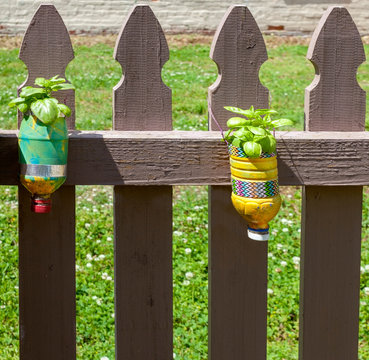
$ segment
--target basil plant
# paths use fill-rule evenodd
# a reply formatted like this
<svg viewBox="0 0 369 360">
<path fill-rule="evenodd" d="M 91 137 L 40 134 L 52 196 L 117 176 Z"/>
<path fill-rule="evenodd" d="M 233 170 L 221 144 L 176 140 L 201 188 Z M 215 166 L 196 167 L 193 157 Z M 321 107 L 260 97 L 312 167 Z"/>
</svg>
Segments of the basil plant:
<svg viewBox="0 0 369 360">
<path fill-rule="evenodd" d="M 276 149 L 276 140 L 274 136 L 271 132 L 275 129 L 284 126 L 293 125 L 292 121 L 288 119 L 272 119 L 273 115 L 277 114 L 277 111 L 270 109 L 256 109 L 252 106 L 246 110 L 237 107 L 225 106 L 225 109 L 236 114 L 244 116 L 245 117 L 232 117 L 226 122 L 229 129 L 225 134 L 224 138 L 227 142 L 235 146 L 243 149 L 247 157 L 252 158 L 260 157 L 261 153 L 273 153 Z"/>
<path fill-rule="evenodd" d="M 74 89 L 74 86 L 66 82 L 65 78 L 59 78 L 59 74 L 49 79 L 41 78 L 35 78 L 35 83 L 38 87 L 27 86 L 22 89 L 18 97 L 12 100 L 9 104 L 10 107 L 16 107 L 23 113 L 28 113 L 30 112 L 38 118 L 42 122 L 47 125 L 51 124 L 56 120 L 63 115 L 67 117 L 71 115 L 71 109 L 66 105 L 61 103 L 55 98 L 51 96 L 52 92 L 60 90 Z"/>
</svg>

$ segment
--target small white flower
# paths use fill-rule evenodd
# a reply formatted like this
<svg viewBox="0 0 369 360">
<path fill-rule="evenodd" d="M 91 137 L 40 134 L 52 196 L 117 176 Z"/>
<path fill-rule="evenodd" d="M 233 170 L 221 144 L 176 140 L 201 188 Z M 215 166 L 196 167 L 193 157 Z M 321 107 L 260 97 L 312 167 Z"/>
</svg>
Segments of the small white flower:
<svg viewBox="0 0 369 360">
<path fill-rule="evenodd" d="M 369 287 L 365 287 L 364 290 L 365 295 L 369 295 Z"/>
<path fill-rule="evenodd" d="M 283 247 L 283 245 L 278 243 L 277 246 L 276 246 L 278 250 L 281 250 Z"/>
<path fill-rule="evenodd" d="M 363 306 L 367 305 L 367 302 L 363 301 L 362 302 L 361 300 L 360 305 Z"/>
<path fill-rule="evenodd" d="M 98 298 L 97 300 L 96 298 L 96 301 L 97 305 L 101 305 L 102 304 L 102 300 Z"/>
<path fill-rule="evenodd" d="M 111 316 L 113 318 L 115 318 L 115 313 L 112 313 Z"/>
<path fill-rule="evenodd" d="M 365 268 L 364 266 L 365 271 L 369 271 L 369 265 L 365 265 Z"/>
<path fill-rule="evenodd" d="M 76 264 L 75 267 L 76 271 L 79 271 L 80 270 L 80 266 Z"/>
<path fill-rule="evenodd" d="M 91 225 L 92 224 L 86 223 L 85 226 L 87 228 L 89 228 Z"/>
<path fill-rule="evenodd" d="M 290 230 L 288 228 L 284 228 L 283 227 L 282 232 L 288 232 Z"/>
<path fill-rule="evenodd" d="M 92 299 L 95 300 L 97 299 L 97 296 L 92 296 Z"/>
<path fill-rule="evenodd" d="M 186 221 L 187 220 L 188 221 L 192 221 L 192 217 L 187 217 Z"/>
<path fill-rule="evenodd" d="M 103 280 L 107 279 L 108 275 L 106 272 L 104 272 L 101 277 L 103 278 L 101 279 L 105 279 Z"/>
<path fill-rule="evenodd" d="M 293 195 L 289 194 L 286 196 L 290 199 L 293 197 L 291 196 Z"/>
<path fill-rule="evenodd" d="M 194 276 L 195 275 L 191 272 L 186 272 L 185 276 L 186 276 L 187 279 L 192 279 Z"/>
<path fill-rule="evenodd" d="M 199 206 L 195 205 L 197 206 L 194 206 L 194 210 L 198 211 L 199 210 L 203 207 Z"/>
<path fill-rule="evenodd" d="M 293 216 L 293 213 L 291 213 L 287 214 L 291 217 Z"/>
<path fill-rule="evenodd" d="M 298 229 L 298 232 L 301 233 L 301 229 Z"/>
<path fill-rule="evenodd" d="M 300 257 L 293 257 L 293 259 L 292 259 L 294 264 L 299 264 L 300 262 Z"/>
<path fill-rule="evenodd" d="M 289 223 L 287 222 L 289 221 L 285 218 L 282 218 L 281 221 L 283 224 Z"/>
<path fill-rule="evenodd" d="M 103 254 L 101 254 L 97 257 L 101 260 L 105 259 L 105 255 Z"/>
<path fill-rule="evenodd" d="M 273 290 L 268 288 L 267 291 L 268 294 L 272 294 L 275 292 Z"/>
<path fill-rule="evenodd" d="M 107 237 L 107 241 L 112 241 L 112 238 L 111 237 Z"/>
<path fill-rule="evenodd" d="M 1 309 L 5 309 L 7 307 L 5 305 L 1 305 L 0 307 Z"/>
<path fill-rule="evenodd" d="M 190 283 L 190 281 L 188 280 L 184 280 L 183 283 L 183 285 L 188 286 Z"/>
<path fill-rule="evenodd" d="M 109 358 L 105 356 L 100 359 L 101 360 L 109 360 Z"/>
<path fill-rule="evenodd" d="M 180 231 L 175 231 L 174 230 L 173 235 L 177 236 L 181 236 L 184 234 Z"/>
<path fill-rule="evenodd" d="M 92 260 L 92 258 L 93 258 L 91 254 L 87 254 L 86 257 L 87 260 Z"/>
<path fill-rule="evenodd" d="M 173 359 L 177 358 L 176 357 L 176 354 L 174 352 L 173 354 Z"/>
<path fill-rule="evenodd" d="M 185 238 L 184 238 L 181 240 L 185 243 L 187 243 L 188 240 Z"/>
<path fill-rule="evenodd" d="M 101 240 L 97 240 L 96 242 L 97 244 L 101 243 Z"/>
<path fill-rule="evenodd" d="M 106 280 L 111 281 L 112 281 L 112 277 L 110 276 L 109 275 L 106 279 Z"/>
<path fill-rule="evenodd" d="M 365 268 L 361 266 L 360 269 L 361 274 L 365 273 Z"/>
<path fill-rule="evenodd" d="M 280 262 L 281 266 L 285 267 L 286 265 L 287 267 L 287 262 L 286 261 L 282 261 Z"/>
<path fill-rule="evenodd" d="M 273 257 L 273 254 L 272 253 L 268 253 L 268 257 L 271 258 Z"/>
<path fill-rule="evenodd" d="M 193 251 L 189 248 L 186 248 L 185 251 L 186 254 L 189 254 Z"/>
<path fill-rule="evenodd" d="M 93 266 L 92 265 L 91 263 L 87 263 L 86 266 L 87 267 L 89 268 Z"/>
</svg>

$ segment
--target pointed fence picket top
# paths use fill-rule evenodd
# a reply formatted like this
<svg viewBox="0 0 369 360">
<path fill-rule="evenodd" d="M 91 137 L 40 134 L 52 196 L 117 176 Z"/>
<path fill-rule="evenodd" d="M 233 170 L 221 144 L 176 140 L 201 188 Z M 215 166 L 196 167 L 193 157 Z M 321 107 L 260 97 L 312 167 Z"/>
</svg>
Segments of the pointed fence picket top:
<svg viewBox="0 0 369 360">
<path fill-rule="evenodd" d="M 358 339 L 361 237 L 362 187 L 358 186 L 306 186 L 303 193 L 302 216 L 300 321 L 300 359 L 305 360 L 328 359 L 358 359 Z M 314 35 L 307 56 L 314 64 L 317 74 L 312 84 L 307 88 L 305 101 L 306 117 L 306 129 L 313 131 L 347 131 L 364 130 L 365 116 L 365 93 L 356 82 L 356 69 L 365 59 L 363 47 L 359 34 L 346 8 L 335 7 L 327 10 L 322 18 Z"/>
<path fill-rule="evenodd" d="M 52 197 L 53 208 L 50 214 L 40 214 L 32 213 L 30 209 L 31 195 L 23 186 L 19 186 L 19 296 L 20 318 L 20 359 L 57 360 L 76 359 L 75 302 L 75 193 L 74 186 L 63 186 Z M 32 85 L 36 77 L 50 77 L 57 74 L 64 76 L 65 68 L 73 58 L 73 53 L 68 33 L 57 11 L 53 5 L 41 5 L 34 16 L 25 34 L 20 53 L 20 57 L 28 67 L 29 75 L 27 80 L 20 88 L 26 85 Z M 60 97 L 74 110 L 74 90 L 63 91 Z M 74 127 L 74 121 L 69 122 L 70 127 Z"/>
<path fill-rule="evenodd" d="M 235 106 L 243 108 L 248 108 L 252 105 L 259 108 L 267 108 L 269 94 L 268 89 L 261 84 L 259 78 L 259 70 L 261 66 L 268 58 L 264 40 L 258 26 L 249 10 L 246 6 L 239 5 L 230 7 L 219 26 L 214 38 L 211 49 L 210 56 L 218 66 L 219 76 L 217 80 L 209 89 L 209 99 L 214 116 L 223 128 L 225 128 L 227 119 L 231 116 L 229 111 L 225 110 L 223 106 Z M 211 130 L 218 130 L 218 128 L 212 120 L 209 125 Z"/>
<path fill-rule="evenodd" d="M 209 193 L 209 325 L 209 359 L 214 360 L 232 359 L 237 360 L 245 359 L 266 360 L 267 293 L 267 242 L 259 242 L 251 240 L 247 237 L 247 225 L 232 206 L 231 199 L 231 185 L 227 186 L 211 186 Z M 266 48 L 260 31 L 248 8 L 244 6 L 231 6 L 217 30 L 212 47 L 211 56 L 218 66 L 220 75 L 216 83 L 209 88 L 209 99 L 214 115 L 223 128 L 231 114 L 222 108 L 226 105 L 248 108 L 252 105 L 257 108 L 268 108 L 268 90 L 261 85 L 258 76 L 260 66 L 267 58 Z M 209 120 L 209 129 L 218 130 L 217 126 Z"/>
<path fill-rule="evenodd" d="M 74 54 L 70 38 L 67 30 L 62 19 L 54 5 L 40 5 L 32 19 L 27 29 L 22 42 L 19 57 L 25 64 L 28 70 L 28 76 L 25 82 L 19 87 L 19 91 L 25 86 L 34 86 L 34 80 L 38 77 L 42 77 L 49 78 L 56 75 L 65 78 L 65 71 L 67 66 L 74 58 Z M 74 90 L 63 90 L 54 94 L 57 99 L 67 105 L 72 109 L 72 114 L 67 120 L 70 129 L 74 128 L 75 117 L 74 110 L 75 97 Z M 21 113 L 17 121 L 21 121 Z"/>
<path fill-rule="evenodd" d="M 312 131 L 321 131 L 325 130 L 336 131 L 363 131 L 365 127 L 365 91 L 359 86 L 356 77 L 358 67 L 365 61 L 365 54 L 360 35 L 347 9 L 340 7 L 331 7 L 324 14 L 314 33 L 308 50 L 307 57 L 314 65 L 316 74 L 314 80 L 310 86 L 306 88 L 305 101 L 306 129 Z"/>
<path fill-rule="evenodd" d="M 115 283 L 116 359 L 146 360 L 151 359 L 169 359 L 173 357 L 172 304 L 172 186 L 115 186 L 114 191 L 115 266 Z M 113 129 L 118 130 L 171 130 L 171 90 L 164 85 L 161 79 L 161 69 L 169 57 L 168 47 L 160 25 L 149 6 L 135 6 L 124 25 L 116 45 L 115 57 L 123 67 L 124 77 L 114 90 Z M 151 177 L 149 165 L 145 176 Z"/>
<path fill-rule="evenodd" d="M 169 58 L 169 49 L 162 29 L 157 19 L 149 6 L 138 5 L 133 8 L 121 30 L 115 49 L 114 57 L 122 66 L 124 74 L 120 82 L 114 89 L 114 129 L 119 130 L 172 130 L 171 106 L 171 91 L 163 82 L 161 76 L 162 67 Z"/>
</svg>

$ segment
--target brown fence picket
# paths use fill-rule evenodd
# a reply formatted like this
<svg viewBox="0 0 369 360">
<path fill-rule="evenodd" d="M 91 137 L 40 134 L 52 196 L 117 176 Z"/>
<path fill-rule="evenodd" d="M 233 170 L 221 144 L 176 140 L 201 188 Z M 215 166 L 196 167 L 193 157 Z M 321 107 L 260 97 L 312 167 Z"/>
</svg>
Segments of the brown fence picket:
<svg viewBox="0 0 369 360">
<path fill-rule="evenodd" d="M 50 214 L 40 214 L 32 213 L 30 209 L 30 201 L 31 195 L 20 185 L 19 190 L 19 269 L 20 297 L 19 301 L 20 311 L 20 359 L 25 360 L 31 359 L 46 360 L 71 360 L 76 358 L 75 305 L 75 193 L 74 186 L 64 186 L 53 195 L 53 208 Z M 53 5 L 41 5 L 34 16 L 25 35 L 20 52 L 20 57 L 27 66 L 29 74 L 27 81 L 21 86 L 31 85 L 36 77 L 50 77 L 57 74 L 64 76 L 66 67 L 73 58 L 73 52 L 68 32 L 59 14 Z M 74 111 L 74 91 L 64 91 L 60 96 Z M 73 128 L 74 120 L 72 117 L 68 127 Z"/>
<path fill-rule="evenodd" d="M 246 359 L 259 360 L 266 359 L 267 293 L 267 242 L 257 242 L 247 238 L 247 225 L 232 207 L 231 200 L 231 186 L 211 186 L 209 193 L 209 275 L 210 288 L 209 293 L 209 351 L 211 360 L 242 360 Z M 217 82 L 209 88 L 209 100 L 213 113 L 223 128 L 231 114 L 222 108 L 226 105 L 248 108 L 252 105 L 258 108 L 268 108 L 268 91 L 259 81 L 258 74 L 261 64 L 267 60 L 267 53 L 262 35 L 253 17 L 246 6 L 232 6 L 227 12 L 216 33 L 211 50 L 211 57 L 218 65 L 220 75 Z M 218 130 L 214 122 L 209 120 L 210 130 Z"/>
<path fill-rule="evenodd" d="M 341 187 L 320 187 L 306 186 L 303 193 L 302 241 L 301 257 L 300 348 L 300 359 L 305 360 L 327 359 L 344 360 L 353 360 L 358 358 L 358 338 L 361 236 L 362 190 L 361 186 Z M 365 93 L 356 82 L 356 72 L 358 67 L 365 59 L 364 49 L 357 29 L 351 17 L 345 8 L 336 7 L 328 9 L 322 18 L 313 36 L 308 52 L 308 59 L 312 61 L 316 70 L 316 78 L 306 90 L 305 106 L 306 114 L 306 130 L 311 131 L 357 131 L 364 130 L 365 120 Z"/>
<path fill-rule="evenodd" d="M 114 191 L 115 266 L 116 342 L 116 359 L 144 360 L 153 359 L 172 359 L 173 338 L 172 323 L 172 186 L 150 186 L 146 187 L 128 186 L 115 186 Z M 169 57 L 169 50 L 160 25 L 149 6 L 135 6 L 124 24 L 116 45 L 115 58 L 123 67 L 124 75 L 121 81 L 114 89 L 114 117 L 113 121 L 115 130 L 171 130 L 171 91 L 161 81 L 161 69 Z M 150 176 L 149 163 L 146 176 Z"/>
</svg>

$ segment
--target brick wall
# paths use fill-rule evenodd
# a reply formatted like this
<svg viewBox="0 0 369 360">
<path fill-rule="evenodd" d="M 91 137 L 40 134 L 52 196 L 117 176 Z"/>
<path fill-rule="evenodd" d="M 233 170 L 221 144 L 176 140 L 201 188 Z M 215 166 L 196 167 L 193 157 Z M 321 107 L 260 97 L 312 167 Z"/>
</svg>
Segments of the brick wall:
<svg viewBox="0 0 369 360">
<path fill-rule="evenodd" d="M 315 27 L 323 12 L 335 0 L 243 0 L 239 1 L 209 0 L 145 0 L 138 2 L 149 4 L 154 11 L 165 30 L 178 31 L 215 30 L 226 10 L 233 3 L 247 4 L 254 15 L 262 30 L 267 30 L 269 26 L 283 26 L 285 30 L 292 32 L 311 32 Z M 43 2 L 52 3 L 56 6 L 63 18 L 69 30 L 80 32 L 118 32 L 124 19 L 133 5 L 139 1 L 117 0 L 51 0 L 47 1 L 35 0 L 0 0 L 0 34 L 6 34 L 23 33 L 39 4 Z M 362 34 L 369 34 L 369 0 L 338 0 L 334 4 L 343 3 L 349 10 Z"/>
</svg>

